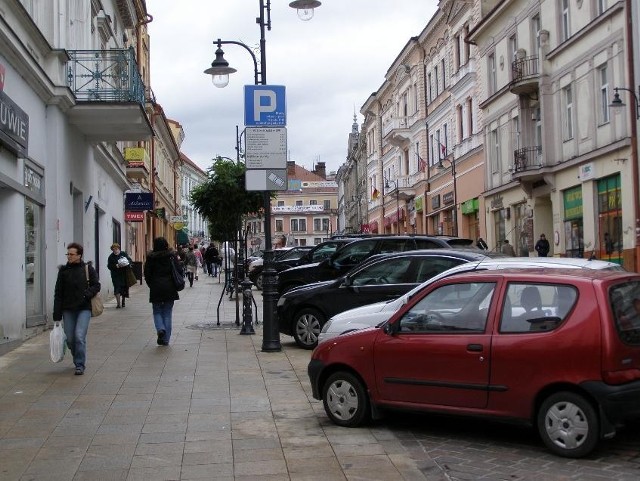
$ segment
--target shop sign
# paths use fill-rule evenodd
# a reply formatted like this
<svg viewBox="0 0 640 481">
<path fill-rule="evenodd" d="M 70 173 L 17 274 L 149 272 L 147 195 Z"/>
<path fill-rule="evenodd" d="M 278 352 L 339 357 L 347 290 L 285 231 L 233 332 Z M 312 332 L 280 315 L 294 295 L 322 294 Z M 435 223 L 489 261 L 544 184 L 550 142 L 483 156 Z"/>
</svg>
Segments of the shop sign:
<svg viewBox="0 0 640 481">
<path fill-rule="evenodd" d="M 454 197 L 453 192 L 450 192 L 443 194 L 442 199 L 444 205 L 448 205 L 454 203 Z"/>
<path fill-rule="evenodd" d="M 438 194 L 439 195 L 432 196 L 431 201 L 432 199 L 432 209 L 436 209 L 440 208 L 440 195 Z"/>
<path fill-rule="evenodd" d="M 145 217 L 145 216 L 144 212 L 132 211 L 125 211 L 125 221 L 134 222 L 143 222 Z"/>
<path fill-rule="evenodd" d="M 165 218 L 165 208 L 157 208 L 156 210 L 155 208 L 155 213 L 158 218 L 163 219 Z"/>
<path fill-rule="evenodd" d="M 475 199 L 470 199 L 466 201 L 461 204 L 461 211 L 463 215 L 467 215 L 472 214 L 478 211 L 479 209 L 479 203 L 478 198 L 473 198 Z"/>
<path fill-rule="evenodd" d="M 577 186 L 572 188 L 568 189 L 563 192 L 564 208 L 564 220 L 579 219 L 583 217 L 582 186 Z"/>
<path fill-rule="evenodd" d="M 321 205 L 296 205 L 294 206 L 276 206 L 272 207 L 272 213 L 300 213 L 323 212 L 325 208 Z"/>
<path fill-rule="evenodd" d="M 3 92 L 0 92 L 0 139 L 1 143 L 14 153 L 27 158 L 28 147 L 29 125 L 29 116 Z"/>
<path fill-rule="evenodd" d="M 153 210 L 153 193 L 125 193 L 125 210 L 136 211 Z"/>
<path fill-rule="evenodd" d="M 503 208 L 503 199 L 501 196 L 497 196 L 491 200 L 491 210 L 499 210 Z"/>
</svg>

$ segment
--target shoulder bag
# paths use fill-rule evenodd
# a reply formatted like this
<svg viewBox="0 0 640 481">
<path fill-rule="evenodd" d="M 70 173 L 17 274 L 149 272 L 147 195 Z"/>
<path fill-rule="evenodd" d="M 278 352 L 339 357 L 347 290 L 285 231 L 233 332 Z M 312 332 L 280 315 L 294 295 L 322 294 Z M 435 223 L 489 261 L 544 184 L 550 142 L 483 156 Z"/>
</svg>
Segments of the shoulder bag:
<svg viewBox="0 0 640 481">
<path fill-rule="evenodd" d="M 134 286 L 137 282 L 137 279 L 131 267 L 126 267 L 126 276 L 127 286 L 130 287 Z"/>
<path fill-rule="evenodd" d="M 103 312 L 104 308 L 100 293 L 98 293 L 93 297 L 91 299 L 91 316 L 96 317 L 100 316 Z M 85 264 L 85 272 L 87 281 L 87 285 L 89 285 L 89 277 L 88 266 L 89 265 Z"/>
<path fill-rule="evenodd" d="M 175 289 L 179 291 L 183 290 L 185 286 L 185 281 L 184 276 L 176 264 L 176 260 L 175 256 L 171 256 L 170 260 L 172 277 Z"/>
</svg>

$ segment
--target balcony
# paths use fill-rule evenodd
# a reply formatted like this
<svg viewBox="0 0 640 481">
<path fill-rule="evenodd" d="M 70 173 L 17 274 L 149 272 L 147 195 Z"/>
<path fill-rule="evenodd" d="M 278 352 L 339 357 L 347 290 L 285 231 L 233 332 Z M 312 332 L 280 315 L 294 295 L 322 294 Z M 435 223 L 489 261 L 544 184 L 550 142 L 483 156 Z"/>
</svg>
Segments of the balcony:
<svg viewBox="0 0 640 481">
<path fill-rule="evenodd" d="M 145 110 L 145 88 L 138 70 L 133 49 L 96 50 L 68 50 L 67 77 L 68 85 L 75 97 L 76 103 L 69 112 L 69 120 L 91 141 L 137 141 L 150 139 L 152 132 Z"/>
<path fill-rule="evenodd" d="M 519 58 L 512 62 L 512 80 L 509 86 L 511 92 L 517 95 L 528 95 L 538 91 L 539 87 L 538 56 Z"/>
<path fill-rule="evenodd" d="M 532 147 L 524 147 L 514 151 L 514 156 L 513 171 L 514 175 L 525 173 L 535 170 L 539 170 L 542 166 L 542 146 L 534 146 Z"/>
<path fill-rule="evenodd" d="M 411 141 L 411 127 L 418 118 L 418 113 L 415 114 L 410 116 L 392 117 L 383 123 L 383 138 L 392 145 L 399 147 L 407 147 Z"/>
<path fill-rule="evenodd" d="M 143 179 L 147 179 L 151 170 L 151 165 L 150 158 L 146 149 L 139 147 L 134 148 L 124 148 L 124 156 L 126 163 L 126 175 L 130 178 L 138 180 Z"/>
</svg>

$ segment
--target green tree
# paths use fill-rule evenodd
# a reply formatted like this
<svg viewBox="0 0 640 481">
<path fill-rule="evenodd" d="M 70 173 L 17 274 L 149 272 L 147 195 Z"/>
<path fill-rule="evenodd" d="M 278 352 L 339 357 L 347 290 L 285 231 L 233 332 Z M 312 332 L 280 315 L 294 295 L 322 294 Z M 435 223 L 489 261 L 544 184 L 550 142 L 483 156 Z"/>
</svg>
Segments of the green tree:
<svg viewBox="0 0 640 481">
<path fill-rule="evenodd" d="M 209 224 L 210 235 L 213 240 L 221 241 L 234 239 L 241 225 L 240 221 L 243 215 L 253 212 L 257 212 L 264 207 L 263 196 L 262 192 L 250 192 L 245 189 L 245 165 L 219 157 L 214 160 L 214 164 L 208 170 L 208 180 L 194 189 L 191 194 L 191 201 L 197 211 L 206 218 Z"/>
</svg>

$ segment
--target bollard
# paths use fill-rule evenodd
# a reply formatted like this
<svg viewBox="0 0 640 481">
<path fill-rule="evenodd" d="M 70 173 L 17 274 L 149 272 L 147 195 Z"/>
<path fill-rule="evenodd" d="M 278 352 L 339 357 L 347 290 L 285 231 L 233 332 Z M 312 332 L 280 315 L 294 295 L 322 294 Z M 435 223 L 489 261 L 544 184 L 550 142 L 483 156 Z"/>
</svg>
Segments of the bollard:
<svg viewBox="0 0 640 481">
<path fill-rule="evenodd" d="M 247 277 L 241 283 L 242 288 L 243 292 L 243 325 L 240 332 L 241 335 L 246 335 L 255 334 L 252 317 L 252 305 L 253 297 L 251 288 L 253 284 Z"/>
</svg>

